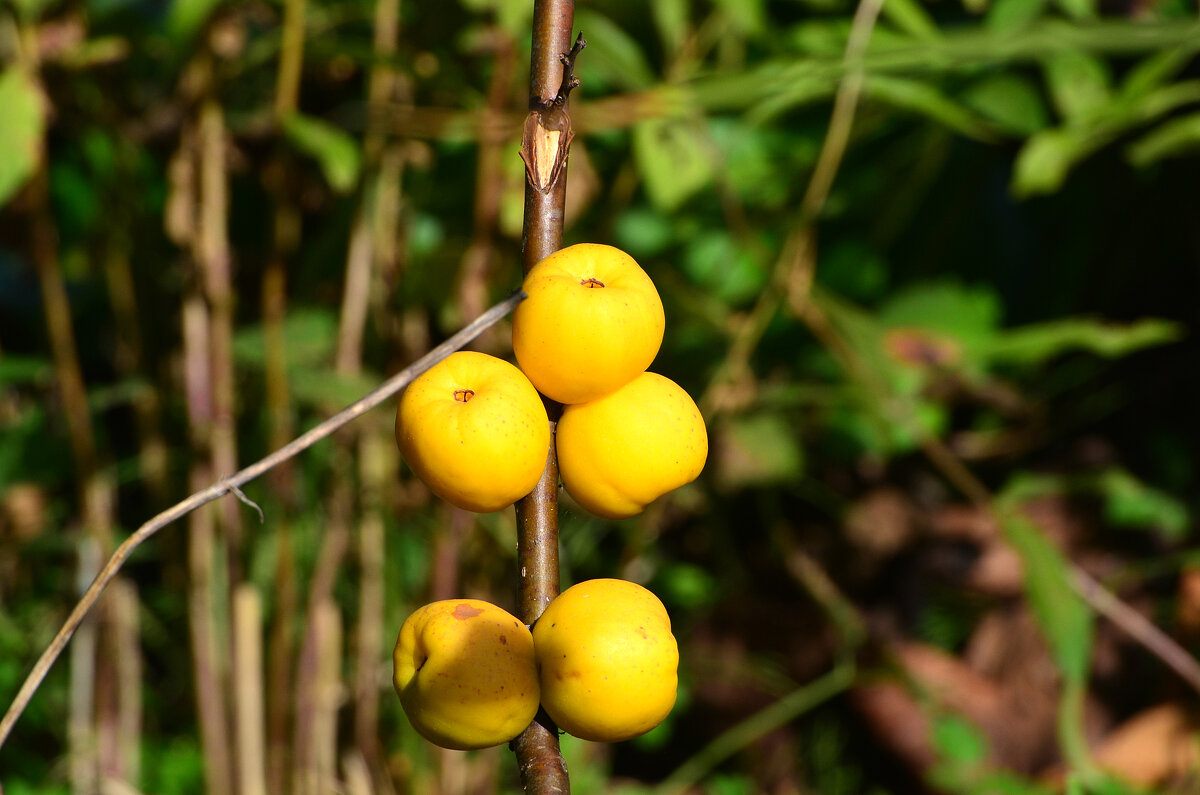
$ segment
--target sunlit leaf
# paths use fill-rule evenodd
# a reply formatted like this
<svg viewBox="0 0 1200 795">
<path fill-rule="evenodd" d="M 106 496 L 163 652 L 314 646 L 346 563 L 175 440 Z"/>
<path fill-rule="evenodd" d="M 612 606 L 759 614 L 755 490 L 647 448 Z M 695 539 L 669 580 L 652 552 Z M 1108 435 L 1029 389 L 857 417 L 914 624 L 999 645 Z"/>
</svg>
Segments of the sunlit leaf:
<svg viewBox="0 0 1200 795">
<path fill-rule="evenodd" d="M 1048 640 L 1058 668 L 1065 678 L 1077 682 L 1085 681 L 1089 670 L 1094 627 L 1093 615 L 1071 584 L 1071 576 L 1067 560 L 1034 524 L 1009 508 L 1001 517 L 1005 536 L 1021 558 L 1024 570 L 1025 591 L 1040 628 Z"/>
<path fill-rule="evenodd" d="M 1111 99 L 1110 82 L 1107 66 L 1097 57 L 1079 51 L 1065 51 L 1046 59 L 1044 66 L 1049 89 L 1057 110 L 1067 121 L 1078 121 L 1096 117 Z"/>
<path fill-rule="evenodd" d="M 321 119 L 294 113 L 283 120 L 283 129 L 287 137 L 298 150 L 316 160 L 330 186 L 338 192 L 347 192 L 357 183 L 361 165 L 361 156 L 358 142 L 342 129 Z"/>
<path fill-rule="evenodd" d="M 733 27 L 741 34 L 751 35 L 760 34 L 766 30 L 766 14 L 763 0 L 715 0 L 715 4 L 722 10 Z"/>
<path fill-rule="evenodd" d="M 1189 520 L 1187 509 L 1181 501 L 1166 493 L 1146 485 L 1124 470 L 1110 469 L 1098 477 L 1097 486 L 1105 501 L 1105 517 L 1114 526 L 1136 528 L 1153 528 L 1172 540 L 1181 541 L 1186 537 Z"/>
<path fill-rule="evenodd" d="M 991 339 L 983 352 L 990 360 L 1027 366 L 1039 364 L 1069 351 L 1080 350 L 1111 358 L 1117 358 L 1141 349 L 1171 342 L 1180 336 L 1181 330 L 1177 325 L 1166 321 L 1150 319 L 1127 325 L 1119 325 L 1086 318 L 1068 318 L 1011 329 Z"/>
<path fill-rule="evenodd" d="M 43 101 L 37 86 L 23 69 L 11 67 L 0 73 L 0 154 L 0 194 L 0 207 L 32 176 L 40 161 L 44 121 Z"/>
<path fill-rule="evenodd" d="M 1046 0 L 996 0 L 988 11 L 985 22 L 987 27 L 996 31 L 1011 31 L 1026 27 L 1032 22 L 1042 15 L 1046 4 Z"/>
<path fill-rule="evenodd" d="M 690 5 L 689 0 L 656 0 L 649 4 L 649 9 L 665 51 L 669 53 L 677 52 L 688 32 L 689 28 Z"/>
<path fill-rule="evenodd" d="M 977 345 L 992 338 L 999 325 L 1001 317 L 1001 303 L 995 292 L 986 287 L 969 287 L 949 282 L 936 282 L 915 285 L 895 292 L 880 309 L 878 317 L 881 323 L 889 327 L 912 327 L 941 331 L 965 342 Z"/>
<path fill-rule="evenodd" d="M 1096 18 L 1097 14 L 1096 0 L 1055 0 L 1057 6 L 1069 17 L 1079 20 L 1086 20 Z"/>
<path fill-rule="evenodd" d="M 1127 150 L 1130 161 L 1136 166 L 1143 167 L 1163 159 L 1191 155 L 1200 150 L 1200 113 L 1194 113 L 1182 117 L 1166 121 L 1131 145 Z"/>
<path fill-rule="evenodd" d="M 1192 60 L 1193 54 L 1190 49 L 1174 48 L 1151 54 L 1140 61 L 1125 76 L 1120 88 L 1121 98 L 1125 100 L 1133 99 L 1161 86 L 1175 76 Z"/>
<path fill-rule="evenodd" d="M 655 82 L 655 75 L 644 55 L 638 42 L 606 16 L 591 8 L 583 7 L 577 10 L 575 15 L 576 27 L 583 32 L 588 42 L 586 56 L 581 59 L 580 63 L 585 75 L 593 71 L 598 72 L 603 80 L 609 84 L 627 89 L 646 88 Z"/>
<path fill-rule="evenodd" d="M 1009 72 L 1001 72 L 985 78 L 974 84 L 964 92 L 962 99 L 964 104 L 1005 131 L 1022 136 L 1029 136 L 1046 127 L 1049 121 L 1046 109 L 1040 93 L 1025 76 Z"/>
<path fill-rule="evenodd" d="M 933 19 L 918 0 L 886 0 L 881 10 L 882 15 L 900 30 L 920 39 L 934 39 L 940 36 L 940 31 Z"/>
<path fill-rule="evenodd" d="M 965 719 L 956 715 L 943 715 L 936 718 L 933 724 L 932 741 L 939 754 L 961 764 L 975 764 L 983 761 L 988 753 L 988 744 L 986 736 L 976 726 Z"/>
<path fill-rule="evenodd" d="M 1087 154 L 1089 149 L 1079 137 L 1066 130 L 1056 128 L 1042 131 L 1029 138 L 1018 154 L 1012 188 L 1016 194 L 1023 197 L 1054 192 L 1062 185 L 1072 165 Z"/>
<path fill-rule="evenodd" d="M 662 118 L 641 122 L 634 128 L 633 137 L 634 154 L 648 194 L 654 204 L 665 210 L 673 210 L 710 182 L 713 169 L 712 157 L 695 120 Z"/>
<path fill-rule="evenodd" d="M 215 10 L 227 0 L 173 0 L 169 4 L 165 25 L 168 36 L 177 44 L 190 40 L 204 25 Z"/>
<path fill-rule="evenodd" d="M 866 94 L 873 99 L 886 102 L 896 107 L 919 113 L 954 130 L 967 137 L 985 141 L 994 139 L 994 131 L 965 108 L 927 82 L 894 77 L 869 76 L 864 86 Z"/>
</svg>

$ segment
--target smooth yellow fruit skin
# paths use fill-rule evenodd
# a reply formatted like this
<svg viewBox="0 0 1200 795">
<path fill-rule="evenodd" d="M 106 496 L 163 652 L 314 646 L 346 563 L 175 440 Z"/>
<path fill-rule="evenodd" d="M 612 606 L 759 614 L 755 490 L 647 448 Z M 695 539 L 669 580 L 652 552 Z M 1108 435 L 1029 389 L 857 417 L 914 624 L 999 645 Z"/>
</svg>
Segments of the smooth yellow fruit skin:
<svg viewBox="0 0 1200 795">
<path fill-rule="evenodd" d="M 574 585 L 555 598 L 534 625 L 533 637 L 540 675 L 542 706 L 558 726 L 578 738 L 601 742 L 617 742 L 640 735 L 660 724 L 676 703 L 678 650 L 665 607 L 652 592 L 635 583 L 614 579 L 596 579 Z"/>
<path fill-rule="evenodd" d="M 557 451 L 561 478 L 568 493 L 585 509 L 604 518 L 624 518 L 638 514 L 652 500 L 695 479 L 704 467 L 708 451 L 708 440 L 703 418 L 691 397 L 670 379 L 647 371 L 613 393 L 587 403 L 566 406 L 557 425 Z"/>
<path fill-rule="evenodd" d="M 544 404 L 529 380 L 512 364 L 485 354 L 460 350 L 416 378 L 401 395 L 397 414 L 396 439 L 402 456 L 416 474 L 437 495 L 460 508 L 481 513 L 502 509 L 529 493 L 537 483 L 545 467 L 549 451 L 550 431 Z M 455 396 L 465 397 L 464 389 L 473 393 L 465 402 Z"/>
<path fill-rule="evenodd" d="M 528 297 L 513 312 L 513 348 L 518 364 L 541 393 L 565 405 L 584 402 L 616 390 L 651 365 L 662 342 L 665 325 L 663 306 L 654 284 L 634 259 L 616 247 L 599 244 L 577 244 L 556 252 L 536 264 L 527 275 L 522 287 Z"/>
<path fill-rule="evenodd" d="M 429 741 L 444 748 L 463 750 L 483 748 L 507 742 L 522 732 L 534 718 L 539 705 L 539 686 L 533 642 L 529 629 L 515 617 L 496 605 L 476 599 L 455 599 L 431 603 L 415 611 L 402 625 L 394 651 L 394 685 L 404 710 L 414 728 Z"/>
</svg>

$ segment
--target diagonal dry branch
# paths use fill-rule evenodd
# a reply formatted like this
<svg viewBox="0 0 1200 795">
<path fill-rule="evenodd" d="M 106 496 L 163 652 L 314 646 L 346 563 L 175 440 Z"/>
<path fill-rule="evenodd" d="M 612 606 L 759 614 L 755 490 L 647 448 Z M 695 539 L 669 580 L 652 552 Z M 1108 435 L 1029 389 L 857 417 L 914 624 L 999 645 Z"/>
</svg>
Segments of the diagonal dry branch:
<svg viewBox="0 0 1200 795">
<path fill-rule="evenodd" d="M 68 642 L 133 551 L 159 530 L 204 505 L 229 494 L 248 502 L 240 487 L 296 456 L 395 395 L 416 377 L 467 344 L 506 315 L 526 297 L 519 291 L 489 309 L 478 318 L 414 363 L 393 376 L 372 392 L 257 462 L 195 493 L 143 524 L 117 548 L 79 601 L 62 627 L 37 661 L 0 722 L 0 748 L 5 743 L 13 727 Z"/>
</svg>

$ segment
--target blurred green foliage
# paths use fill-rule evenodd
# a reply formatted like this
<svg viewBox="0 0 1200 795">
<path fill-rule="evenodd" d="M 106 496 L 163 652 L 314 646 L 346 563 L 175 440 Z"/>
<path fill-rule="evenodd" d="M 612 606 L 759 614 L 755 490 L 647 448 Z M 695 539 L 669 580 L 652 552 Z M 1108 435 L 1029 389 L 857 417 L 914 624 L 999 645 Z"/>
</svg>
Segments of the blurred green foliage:
<svg viewBox="0 0 1200 795">
<path fill-rule="evenodd" d="M 920 538 L 888 552 L 845 531 L 844 521 L 859 500 L 891 486 L 909 495 L 923 529 L 959 499 L 920 454 L 929 439 L 941 441 L 1001 495 L 1005 536 L 1025 563 L 1025 593 L 1064 682 L 1088 687 L 1097 621 L 1070 585 L 1069 555 L 1097 550 L 1117 557 L 1159 615 L 1171 615 L 1177 579 L 1197 511 L 1196 218 L 1200 216 L 1200 23 L 1189 3 L 1104 0 L 886 0 L 859 62 L 844 61 L 857 7 L 843 0 L 619 0 L 580 4 L 575 21 L 590 42 L 580 59 L 566 239 L 615 243 L 634 255 L 657 282 L 667 310 L 668 334 L 655 367 L 701 399 L 722 388 L 737 331 L 764 299 L 781 296 L 781 257 L 826 138 L 833 99 L 847 74 L 863 69 L 862 93 L 842 165 L 819 215 L 812 300 L 844 347 L 831 346 L 780 299 L 736 384 L 734 407 L 710 412 L 711 461 L 701 480 L 634 521 L 605 523 L 562 504 L 563 580 L 622 575 L 652 584 L 671 611 L 684 653 L 683 696 L 671 722 L 639 741 L 604 751 L 563 738 L 576 792 L 648 792 L 721 738 L 860 651 L 844 619 L 783 567 L 797 548 L 819 557 L 844 601 L 899 633 L 959 653 L 986 614 L 1011 601 L 961 584 L 920 581 Z M 180 178 L 173 168 L 199 62 L 210 68 L 228 134 L 229 228 L 235 291 L 236 430 L 243 464 L 269 452 L 268 335 L 260 304 L 265 263 L 277 253 L 274 212 L 282 194 L 300 217 L 298 243 L 287 253 L 286 375 L 292 420 L 301 429 L 354 399 L 466 319 L 468 287 L 496 299 L 518 286 L 522 177 L 517 156 L 533 5 L 525 0 L 403 3 L 396 54 L 376 54 L 371 0 L 309 0 L 299 112 L 273 121 L 283 3 L 235 0 L 24 0 L 0 11 L 0 704 L 6 702 L 73 602 L 79 493 L 28 231 L 43 176 L 98 445 L 118 484 L 118 536 L 186 493 L 190 437 L 181 372 L 181 303 L 195 274 L 168 229 Z M 864 726 L 848 692 L 868 681 L 866 673 L 762 732 L 786 749 L 775 757 L 753 731 L 698 784 L 703 793 L 757 793 L 783 781 L 819 793 L 905 793 L 917 778 L 942 791 L 1043 793 L 1038 771 L 993 765 L 989 736 L 963 716 L 929 707 L 929 768 L 910 771 Z M 168 529 L 129 566 L 140 593 L 147 710 L 141 786 L 145 792 L 199 793 L 203 768 L 187 644 L 183 528 Z M 304 614 L 275 615 L 280 516 L 287 516 L 302 605 L 329 525 L 330 486 L 348 467 L 326 444 L 296 461 L 287 499 L 258 482 L 246 490 L 269 515 L 244 548 L 245 577 L 263 594 L 265 615 L 301 632 Z M 362 143 L 373 118 L 402 166 L 394 227 L 399 270 L 373 278 L 361 374 L 333 373 L 348 249 L 358 207 L 386 206 L 379 158 Z M 408 483 L 385 496 L 386 638 L 429 593 L 448 515 Z M 65 660 L 52 673 L 0 755 L 0 782 L 8 793 L 63 791 L 68 678 Z M 455 550 L 460 587 L 503 601 L 513 582 L 512 512 L 480 518 Z M 439 764 L 383 686 L 380 736 L 397 779 L 413 791 L 432 791 Z M 1046 498 L 1080 508 L 1088 531 L 1064 552 L 1022 508 Z M 166 494 L 151 487 L 138 411 L 152 400 L 167 448 Z M 1137 677 L 1109 710 L 1123 718 L 1173 692 L 1156 677 Z M 403 85 L 378 108 L 366 105 L 369 70 L 383 62 L 398 69 Z M 356 568 L 344 565 L 335 592 L 349 622 L 356 615 Z M 1113 780 L 1076 769 L 1076 791 L 1124 792 Z M 24 526 L 14 495 L 31 484 L 40 497 Z M 127 263 L 133 303 L 122 308 L 113 262 Z M 505 753 L 491 781 L 510 792 L 513 761 Z M 391 420 L 379 411 L 363 427 L 386 438 Z M 483 273 L 464 267 L 479 245 L 489 254 Z M 483 146 L 497 146 L 503 165 L 484 168 Z M 1065 747 L 1080 735 L 1068 719 L 1058 738 Z M 141 349 L 130 366 L 131 324 Z"/>
</svg>

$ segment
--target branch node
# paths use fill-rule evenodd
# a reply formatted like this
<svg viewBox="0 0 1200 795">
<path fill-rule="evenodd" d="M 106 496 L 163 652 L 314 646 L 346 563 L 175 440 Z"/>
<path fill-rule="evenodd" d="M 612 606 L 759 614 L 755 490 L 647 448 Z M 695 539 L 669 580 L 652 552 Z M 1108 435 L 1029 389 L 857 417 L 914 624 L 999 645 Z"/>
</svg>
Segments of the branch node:
<svg viewBox="0 0 1200 795">
<path fill-rule="evenodd" d="M 566 103 L 572 90 L 580 85 L 580 79 L 574 74 L 576 60 L 581 51 L 588 45 L 581 31 L 570 50 L 559 55 L 559 60 L 563 66 L 563 75 L 560 87 L 552 104 L 561 107 Z"/>
<path fill-rule="evenodd" d="M 265 524 L 265 515 L 263 509 L 254 501 L 247 497 L 243 491 L 236 485 L 231 483 L 225 484 L 226 493 L 232 494 L 241 502 L 254 509 L 257 513 L 261 524 Z"/>
</svg>

